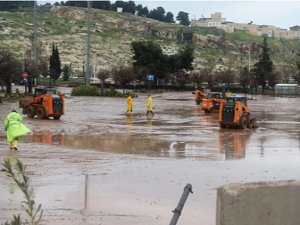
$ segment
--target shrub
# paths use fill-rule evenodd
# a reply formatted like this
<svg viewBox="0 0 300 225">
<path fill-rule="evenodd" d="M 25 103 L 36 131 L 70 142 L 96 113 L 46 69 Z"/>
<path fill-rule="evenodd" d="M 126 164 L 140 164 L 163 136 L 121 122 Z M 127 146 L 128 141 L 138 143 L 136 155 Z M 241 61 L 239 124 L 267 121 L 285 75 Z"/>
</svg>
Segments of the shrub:
<svg viewBox="0 0 300 225">
<path fill-rule="evenodd" d="M 93 86 L 80 85 L 82 86 L 74 87 L 72 90 L 72 95 L 75 96 L 98 96 L 99 94 L 99 89 L 97 87 Z"/>
<path fill-rule="evenodd" d="M 113 87 L 108 88 L 110 89 L 105 89 L 104 96 L 115 97 L 122 97 L 122 94 L 116 91 L 117 90 Z"/>
</svg>

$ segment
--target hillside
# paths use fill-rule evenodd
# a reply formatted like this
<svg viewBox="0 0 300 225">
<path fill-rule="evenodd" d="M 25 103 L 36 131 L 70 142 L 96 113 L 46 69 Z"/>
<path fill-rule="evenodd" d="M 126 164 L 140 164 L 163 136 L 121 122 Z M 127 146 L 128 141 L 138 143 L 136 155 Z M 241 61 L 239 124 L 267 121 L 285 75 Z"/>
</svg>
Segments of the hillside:
<svg viewBox="0 0 300 225">
<path fill-rule="evenodd" d="M 146 18 L 134 16 L 130 14 L 113 12 L 113 11 L 91 9 L 91 64 L 96 65 L 96 69 L 104 68 L 109 69 L 123 65 L 128 65 L 132 63 L 132 54 L 130 48 L 132 41 L 141 40 L 151 40 L 159 43 L 166 53 L 171 54 L 175 53 L 180 45 L 186 42 L 193 42 L 195 45 L 195 68 L 201 68 L 209 58 L 217 60 L 227 58 L 237 57 L 241 52 L 241 42 L 244 46 L 253 49 L 253 43 L 262 43 L 262 37 L 252 36 L 241 31 L 238 31 L 232 34 L 227 34 L 212 28 L 206 29 L 202 28 L 189 28 L 174 24 L 169 24 Z M 53 42 L 57 45 L 61 56 L 62 64 L 71 64 L 74 71 L 80 73 L 84 64 L 86 51 L 86 8 L 61 7 L 53 7 L 48 11 L 38 12 L 38 42 L 39 54 L 41 58 L 48 58 L 51 50 L 51 46 Z M 0 48 L 4 48 L 8 47 L 21 59 L 25 56 L 30 56 L 32 51 L 33 31 L 33 12 L 30 10 L 24 10 L 20 12 L 0 12 Z M 282 41 L 270 39 L 269 43 L 271 47 L 273 55 L 273 59 L 277 65 L 285 61 L 285 54 L 300 48 L 300 41 Z"/>
</svg>

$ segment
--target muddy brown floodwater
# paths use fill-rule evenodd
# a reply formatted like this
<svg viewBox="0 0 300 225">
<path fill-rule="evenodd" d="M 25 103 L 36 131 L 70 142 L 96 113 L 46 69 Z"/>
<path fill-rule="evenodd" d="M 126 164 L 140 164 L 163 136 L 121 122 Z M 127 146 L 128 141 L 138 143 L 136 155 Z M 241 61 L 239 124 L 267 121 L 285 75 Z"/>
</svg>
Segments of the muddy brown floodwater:
<svg viewBox="0 0 300 225">
<path fill-rule="evenodd" d="M 49 120 L 29 119 L 25 117 L 24 122 L 34 131 L 29 135 L 21 138 L 18 151 L 8 150 L 4 132 L 0 132 L 0 159 L 8 158 L 14 163 L 18 158 L 26 164 L 37 203 L 41 203 L 44 210 L 43 224 L 68 225 L 96 224 L 109 225 L 131 225 L 135 224 L 152 225 L 165 225 L 169 223 L 184 187 L 188 183 L 192 184 L 194 193 L 189 196 L 178 223 L 192 225 L 215 225 L 216 203 L 216 189 L 226 183 L 241 182 L 285 180 L 300 180 L 300 98 L 288 98 L 264 96 L 255 96 L 248 104 L 259 123 L 259 128 L 241 130 L 219 129 L 217 114 L 204 114 L 195 103 L 191 92 L 169 92 L 161 94 L 153 94 L 155 117 L 149 118 L 145 117 L 147 98 L 146 94 L 141 94 L 134 101 L 134 113 L 132 117 L 125 116 L 126 98 L 78 97 L 71 97 L 69 88 L 60 88 L 66 95 L 66 113 L 59 121 Z M 11 218 L 14 214 L 23 213 L 20 203 L 23 199 L 22 195 L 4 174 L 0 171 L 0 224 Z M 0 116 L 1 122 L 12 108 L 18 108 L 18 103 L 2 103 L 0 107 Z"/>
</svg>

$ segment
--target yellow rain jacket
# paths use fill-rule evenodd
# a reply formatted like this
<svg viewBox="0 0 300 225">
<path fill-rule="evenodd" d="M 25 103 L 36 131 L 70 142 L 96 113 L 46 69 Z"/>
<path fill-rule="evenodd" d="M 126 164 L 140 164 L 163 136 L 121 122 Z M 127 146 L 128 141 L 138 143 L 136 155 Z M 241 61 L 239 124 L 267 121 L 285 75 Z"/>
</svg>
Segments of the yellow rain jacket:
<svg viewBox="0 0 300 225">
<path fill-rule="evenodd" d="M 10 112 L 12 113 L 9 113 L 4 122 L 3 127 L 4 131 L 8 132 L 7 133 L 7 140 L 10 142 L 21 136 L 26 134 L 30 132 L 30 129 L 25 126 L 22 122 L 23 121 L 23 117 L 19 114 L 15 112 Z"/>
<path fill-rule="evenodd" d="M 229 91 L 227 91 L 226 94 L 227 97 L 231 97 L 232 95 L 233 94 Z"/>
<path fill-rule="evenodd" d="M 128 111 L 132 111 L 133 107 L 133 100 L 131 96 L 130 95 L 127 99 L 127 109 Z"/>
<path fill-rule="evenodd" d="M 150 95 L 148 98 L 147 109 L 148 111 L 152 111 L 153 105 L 152 97 Z"/>
</svg>

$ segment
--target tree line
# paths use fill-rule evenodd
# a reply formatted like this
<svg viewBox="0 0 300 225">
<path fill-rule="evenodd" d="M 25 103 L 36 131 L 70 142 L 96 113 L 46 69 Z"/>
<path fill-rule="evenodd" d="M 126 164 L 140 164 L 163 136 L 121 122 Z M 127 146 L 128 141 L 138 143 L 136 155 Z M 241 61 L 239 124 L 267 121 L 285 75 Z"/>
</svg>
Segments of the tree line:
<svg viewBox="0 0 300 225">
<path fill-rule="evenodd" d="M 96 75 L 102 82 L 109 77 L 113 77 L 117 85 L 121 87 L 136 81 L 142 81 L 147 82 L 147 75 L 154 75 L 154 79 L 153 83 L 165 85 L 169 83 L 183 86 L 188 83 L 194 82 L 195 83 L 207 82 L 209 86 L 218 83 L 226 84 L 238 82 L 244 86 L 248 84 L 261 85 L 263 90 L 267 87 L 267 82 L 271 87 L 277 82 L 279 75 L 275 68 L 270 56 L 270 49 L 268 45 L 267 39 L 265 36 L 263 43 L 259 46 L 257 59 L 250 71 L 246 66 L 238 70 L 237 65 L 238 60 L 237 56 L 224 59 L 219 59 L 207 57 L 200 70 L 194 72 L 194 46 L 191 44 L 184 45 L 178 49 L 177 53 L 170 55 L 165 54 L 160 46 L 152 41 L 135 41 L 131 43 L 132 55 L 132 66 L 122 66 L 109 70 L 99 70 Z M 71 68 L 67 65 L 61 66 L 60 55 L 57 47 L 53 42 L 52 47 L 52 52 L 48 59 L 40 60 L 38 65 L 30 58 L 22 62 L 15 57 L 8 49 L 0 49 L 0 85 L 5 85 L 7 93 L 11 93 L 11 85 L 13 81 L 18 83 L 24 73 L 28 75 L 26 78 L 29 93 L 32 91 L 33 80 L 37 79 L 40 75 L 46 76 L 50 76 L 50 80 L 49 85 L 55 85 L 55 81 L 62 76 L 67 81 L 71 72 Z M 300 84 L 300 52 L 295 52 L 292 59 L 295 65 L 296 70 L 294 78 Z"/>
<path fill-rule="evenodd" d="M 6 49 L 0 49 L 0 85 L 6 87 L 6 92 L 7 94 L 11 93 L 12 83 L 20 83 L 20 81 L 25 84 L 26 88 L 28 88 L 28 92 L 32 94 L 32 88 L 34 84 L 34 80 L 38 79 L 42 75 L 45 77 L 49 75 L 50 79 L 49 85 L 54 85 L 56 80 L 60 77 L 62 72 L 61 65 L 60 57 L 58 49 L 53 42 L 52 48 L 52 52 L 48 59 L 48 61 L 42 58 L 38 64 L 30 57 L 26 58 L 23 62 L 18 59 L 10 50 Z"/>
<path fill-rule="evenodd" d="M 149 10 L 147 6 L 144 6 L 141 4 L 136 5 L 134 1 L 117 1 L 113 3 L 109 1 L 91 1 L 91 7 L 97 9 L 117 11 L 118 8 L 122 8 L 122 12 L 129 13 L 135 15 L 153 19 L 169 23 L 175 23 L 174 16 L 172 12 L 166 12 L 164 8 L 160 6 L 155 9 L 151 10 Z M 65 1 L 67 2 L 54 3 L 55 5 L 68 6 L 84 7 L 85 9 L 87 6 L 87 2 L 85 1 Z M 188 17 L 188 13 L 181 11 L 177 14 L 176 20 L 182 25 L 188 26 L 190 25 L 190 21 Z"/>
</svg>

